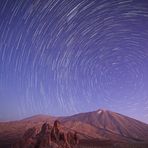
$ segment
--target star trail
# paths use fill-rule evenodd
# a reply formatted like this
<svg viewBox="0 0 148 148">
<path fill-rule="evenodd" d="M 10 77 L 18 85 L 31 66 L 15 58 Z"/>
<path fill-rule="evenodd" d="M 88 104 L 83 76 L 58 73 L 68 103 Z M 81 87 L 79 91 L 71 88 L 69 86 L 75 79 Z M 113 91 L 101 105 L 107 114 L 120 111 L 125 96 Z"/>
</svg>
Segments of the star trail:
<svg viewBox="0 0 148 148">
<path fill-rule="evenodd" d="M 64 115 L 70 115 L 81 112 L 85 112 L 95 110 L 99 108 L 105 108 L 109 110 L 115 111 L 148 123 L 148 44 L 148 1 L 144 0 L 90 0 L 7 0 L 1 0 L 0 7 L 0 120 L 11 120 L 18 119 L 37 114 Z"/>
</svg>

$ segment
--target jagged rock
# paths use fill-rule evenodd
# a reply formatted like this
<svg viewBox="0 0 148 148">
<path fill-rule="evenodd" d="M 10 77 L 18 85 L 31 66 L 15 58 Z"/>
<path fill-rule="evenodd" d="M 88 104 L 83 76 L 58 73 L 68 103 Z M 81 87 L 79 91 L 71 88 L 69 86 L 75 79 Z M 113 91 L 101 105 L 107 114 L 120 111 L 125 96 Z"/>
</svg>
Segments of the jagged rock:
<svg viewBox="0 0 148 148">
<path fill-rule="evenodd" d="M 47 123 L 44 123 L 41 128 L 40 132 L 38 133 L 36 128 L 35 127 L 31 128 L 28 129 L 24 134 L 20 141 L 16 143 L 11 147 L 14 148 L 71 148 L 78 143 L 77 133 L 69 132 L 68 133 L 60 128 L 60 122 L 56 120 L 53 127 Z"/>
<path fill-rule="evenodd" d="M 46 147 L 49 145 L 50 145 L 51 141 L 51 136 L 50 135 L 52 127 L 47 123 L 44 123 L 42 126 L 41 130 L 36 136 L 37 141 L 35 147 L 35 148 Z"/>
</svg>

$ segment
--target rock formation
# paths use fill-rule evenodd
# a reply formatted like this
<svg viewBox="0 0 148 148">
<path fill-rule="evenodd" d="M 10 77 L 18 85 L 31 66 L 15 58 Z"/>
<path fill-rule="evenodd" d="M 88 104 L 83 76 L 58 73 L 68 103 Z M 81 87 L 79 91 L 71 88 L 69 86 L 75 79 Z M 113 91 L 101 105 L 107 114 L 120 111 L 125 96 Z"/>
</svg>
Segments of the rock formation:
<svg viewBox="0 0 148 148">
<path fill-rule="evenodd" d="M 41 130 L 40 129 L 39 133 L 35 127 L 31 128 L 30 128 L 26 131 L 25 132 L 23 136 L 19 141 L 12 145 L 12 148 L 73 148 L 73 146 L 78 144 L 78 142 L 77 133 L 64 131 L 61 127 L 60 122 L 56 120 L 54 123 L 53 127 L 46 122 L 42 125 Z"/>
</svg>

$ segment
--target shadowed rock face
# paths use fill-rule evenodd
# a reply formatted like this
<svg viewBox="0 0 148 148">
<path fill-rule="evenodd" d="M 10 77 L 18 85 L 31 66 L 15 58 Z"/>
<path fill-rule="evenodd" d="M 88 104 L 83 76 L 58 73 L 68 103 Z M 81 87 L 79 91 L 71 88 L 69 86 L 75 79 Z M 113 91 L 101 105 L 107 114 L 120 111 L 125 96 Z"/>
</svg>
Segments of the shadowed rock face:
<svg viewBox="0 0 148 148">
<path fill-rule="evenodd" d="M 61 132 L 61 128 L 59 131 L 59 133 L 57 133 L 57 136 L 61 136 L 59 135 L 62 133 L 63 137 L 56 137 L 58 138 L 53 140 L 52 141 L 54 135 L 52 133 L 54 126 L 53 127 L 47 123 L 44 123 L 42 126 L 40 131 L 38 133 L 37 130 L 35 127 L 27 129 L 25 132 L 23 136 L 19 141 L 12 145 L 12 148 L 44 148 L 48 147 L 53 148 L 71 148 L 78 143 L 77 135 L 75 133 L 63 131 Z"/>
</svg>

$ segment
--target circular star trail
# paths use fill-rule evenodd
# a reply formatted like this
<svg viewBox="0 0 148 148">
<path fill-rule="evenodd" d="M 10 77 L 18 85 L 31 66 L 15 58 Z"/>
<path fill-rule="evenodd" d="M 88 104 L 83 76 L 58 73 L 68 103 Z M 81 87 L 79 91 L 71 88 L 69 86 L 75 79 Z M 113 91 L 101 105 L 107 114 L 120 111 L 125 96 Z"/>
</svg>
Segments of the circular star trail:
<svg viewBox="0 0 148 148">
<path fill-rule="evenodd" d="M 0 119 L 17 119 L 36 114 L 69 115 L 80 112 L 95 110 L 99 108 L 104 108 L 125 114 L 140 120 L 147 122 L 148 112 L 148 56 L 148 2 L 143 0 L 142 1 L 134 0 L 99 0 L 43 0 L 20 0 L 2 0 L 0 6 L 0 102 Z"/>
</svg>

